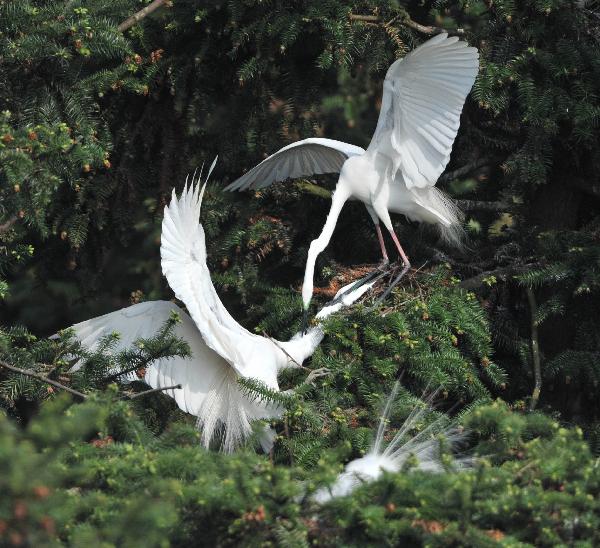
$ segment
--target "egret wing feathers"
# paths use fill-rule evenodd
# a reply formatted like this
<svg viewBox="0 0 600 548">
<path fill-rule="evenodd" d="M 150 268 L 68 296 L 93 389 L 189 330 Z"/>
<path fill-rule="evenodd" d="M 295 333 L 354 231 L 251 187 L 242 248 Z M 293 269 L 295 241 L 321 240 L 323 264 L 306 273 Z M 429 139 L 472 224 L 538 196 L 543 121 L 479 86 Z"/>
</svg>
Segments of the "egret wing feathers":
<svg viewBox="0 0 600 548">
<path fill-rule="evenodd" d="M 399 170 L 408 189 L 433 186 L 449 161 L 451 150 L 458 131 L 462 109 L 466 98 L 475 80 L 478 70 L 478 50 L 444 33 L 434 37 L 390 66 L 385 78 L 382 105 L 376 130 L 367 151 L 387 155 L 393 164 L 393 176 Z"/>
<path fill-rule="evenodd" d="M 199 185 L 192 182 L 188 187 L 187 182 L 179 199 L 174 192 L 170 204 L 165 207 L 161 239 L 161 261 L 163 273 L 178 299 L 183 301 L 207 345 L 226 360 L 240 375 L 257 378 L 271 387 L 277 389 L 276 372 L 273 368 L 255 367 L 261 363 L 262 346 L 274 344 L 269 340 L 249 332 L 233 319 L 220 300 L 214 288 L 206 262 L 206 247 L 204 230 L 199 220 L 202 197 Z"/>
<path fill-rule="evenodd" d="M 184 412 L 197 415 L 203 400 L 211 385 L 224 368 L 230 369 L 229 365 L 204 344 L 199 332 L 192 319 L 174 303 L 167 301 L 152 301 L 139 303 L 123 309 L 81 322 L 71 327 L 76 336 L 84 347 L 92 351 L 97 349 L 102 339 L 112 333 L 118 333 L 119 337 L 111 352 L 116 353 L 130 348 L 137 339 L 154 337 L 174 311 L 179 315 L 181 322 L 176 324 L 173 331 L 174 335 L 187 342 L 190 347 L 192 358 L 175 357 L 157 359 L 148 365 L 144 373 L 143 380 L 153 388 L 160 388 L 181 384 L 182 388 L 165 390 L 164 393 L 172 397 Z M 121 377 L 126 381 L 140 380 L 135 371 Z M 82 363 L 77 363 L 71 370 L 76 371 L 81 368 Z"/>
<path fill-rule="evenodd" d="M 244 190 L 249 188 L 258 189 L 266 187 L 275 182 L 296 178 L 328 173 L 339 173 L 343 164 L 349 157 L 363 154 L 365 150 L 361 147 L 335 140 L 323 138 L 308 138 L 286 146 L 264 160 L 259 164 L 225 188 L 225 190 Z"/>
</svg>

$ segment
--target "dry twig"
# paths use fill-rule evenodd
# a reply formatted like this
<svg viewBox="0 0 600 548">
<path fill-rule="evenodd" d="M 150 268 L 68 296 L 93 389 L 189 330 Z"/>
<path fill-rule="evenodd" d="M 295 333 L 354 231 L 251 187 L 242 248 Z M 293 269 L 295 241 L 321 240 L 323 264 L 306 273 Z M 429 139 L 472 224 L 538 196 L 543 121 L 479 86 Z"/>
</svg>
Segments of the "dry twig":
<svg viewBox="0 0 600 548">
<path fill-rule="evenodd" d="M 141 20 L 168 2 L 168 0 L 154 0 L 154 1 L 128 18 L 120 24 L 119 23 L 118 29 L 120 32 L 124 32 L 136 24 Z"/>
<path fill-rule="evenodd" d="M 381 16 L 375 15 L 366 15 L 354 14 L 350 13 L 349 17 L 351 21 L 365 22 L 365 23 L 374 25 L 389 26 L 395 23 L 399 24 L 428 35 L 434 35 L 446 32 L 450 34 L 464 34 L 464 29 L 444 29 L 440 27 L 430 26 L 423 25 L 412 20 L 406 13 L 397 16 L 386 23 Z"/>
</svg>

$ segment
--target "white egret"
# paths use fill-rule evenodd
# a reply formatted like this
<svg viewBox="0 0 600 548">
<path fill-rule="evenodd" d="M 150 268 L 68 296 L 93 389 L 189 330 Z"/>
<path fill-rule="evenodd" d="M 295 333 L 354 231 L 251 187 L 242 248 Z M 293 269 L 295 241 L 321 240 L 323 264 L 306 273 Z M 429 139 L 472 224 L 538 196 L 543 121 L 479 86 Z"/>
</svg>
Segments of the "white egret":
<svg viewBox="0 0 600 548">
<path fill-rule="evenodd" d="M 353 460 L 346 465 L 344 470 L 336 479 L 331 487 L 318 490 L 313 497 L 316 502 L 325 503 L 335 497 L 348 496 L 354 489 L 367 482 L 375 481 L 385 472 L 395 473 L 400 471 L 408 460 L 412 458 L 414 469 L 430 472 L 440 472 L 444 470 L 441 459 L 441 444 L 446 444 L 449 450 L 457 448 L 466 438 L 466 432 L 451 424 L 447 426 L 445 417 L 440 417 L 421 430 L 415 435 L 411 437 L 410 432 L 417 427 L 431 409 L 430 405 L 436 393 L 431 396 L 425 405 L 415 407 L 386 447 L 382 449 L 383 439 L 392 404 L 396 396 L 400 384 L 396 383 L 387 403 L 379 425 L 375 441 L 370 451 L 364 456 Z M 458 469 L 470 466 L 474 459 L 469 455 L 454 458 L 454 463 Z"/>
<path fill-rule="evenodd" d="M 277 181 L 339 171 L 340 175 L 332 200 L 332 205 L 322 232 L 310 245 L 302 289 L 305 317 L 312 296 L 315 260 L 328 244 L 344 203 L 351 198 L 364 202 L 376 228 L 384 263 L 389 263 L 379 223 L 383 222 L 390 234 L 403 263 L 402 272 L 392 283 L 390 290 L 410 268 L 410 262 L 393 229 L 390 212 L 403 214 L 411 220 L 439 225 L 444 239 L 457 242 L 462 231 L 459 209 L 434 185 L 447 164 L 458 129 L 463 105 L 478 72 L 478 50 L 442 32 L 389 66 L 384 82 L 382 104 L 376 129 L 368 149 L 329 139 L 311 138 L 288 145 L 269 157 L 228 186 L 226 190 L 260 189 Z"/>
<path fill-rule="evenodd" d="M 147 367 L 143 380 L 154 388 L 164 388 L 180 384 L 182 389 L 165 389 L 183 411 L 196 416 L 202 432 L 202 443 L 207 447 L 219 428 L 223 428 L 222 449 L 227 452 L 234 450 L 250 433 L 252 420 L 275 418 L 281 416 L 281 409 L 264 401 L 250 399 L 242 391 L 237 381 L 240 376 L 257 379 L 273 390 L 279 390 L 277 375 L 284 367 L 299 367 L 314 352 L 325 334 L 318 324 L 303 335 L 298 334 L 289 341 L 281 342 L 251 333 L 234 320 L 222 303 L 212 283 L 206 261 L 205 233 L 199 219 L 204 188 L 194 182 L 188 187 L 187 183 L 179 199 L 174 192 L 170 204 L 165 207 L 161 238 L 161 260 L 163 273 L 176 296 L 186 305 L 189 315 L 173 303 L 165 301 L 144 302 L 74 325 L 72 329 L 85 347 L 95 349 L 103 337 L 113 332 L 121 334 L 114 352 L 130 347 L 137 339 L 153 337 L 174 311 L 182 320 L 175 326 L 174 334 L 189 343 L 192 358 L 175 357 L 156 360 Z M 360 298 L 370 286 L 350 292 L 336 302 L 324 307 L 316 317 L 322 319 Z M 261 442 L 266 450 L 272 441 L 267 431 Z M 132 373 L 127 380 L 137 378 Z"/>
</svg>

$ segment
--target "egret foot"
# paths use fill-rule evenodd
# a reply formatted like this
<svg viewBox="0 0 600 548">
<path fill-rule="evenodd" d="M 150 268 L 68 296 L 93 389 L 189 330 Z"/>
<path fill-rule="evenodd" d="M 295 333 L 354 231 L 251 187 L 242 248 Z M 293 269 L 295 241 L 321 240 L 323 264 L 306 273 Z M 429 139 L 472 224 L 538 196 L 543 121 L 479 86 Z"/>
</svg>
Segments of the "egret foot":
<svg viewBox="0 0 600 548">
<path fill-rule="evenodd" d="M 349 288 L 332 300 L 330 304 L 335 304 L 339 302 L 348 294 L 369 282 L 377 280 L 395 267 L 395 263 L 390 263 L 384 260 L 377 267 L 362 278 L 359 279 L 355 282 Z"/>
<path fill-rule="evenodd" d="M 406 275 L 410 268 L 410 264 L 408 263 L 403 266 L 403 267 L 400 273 L 390 284 L 380 297 L 376 300 L 375 304 L 378 304 L 384 301 L 389 295 L 395 286 L 400 282 L 402 278 Z"/>
<path fill-rule="evenodd" d="M 312 370 L 307 377 L 303 384 L 313 384 L 315 380 L 322 377 L 327 376 L 331 374 L 331 370 L 327 368 L 320 368 L 318 369 Z"/>
</svg>

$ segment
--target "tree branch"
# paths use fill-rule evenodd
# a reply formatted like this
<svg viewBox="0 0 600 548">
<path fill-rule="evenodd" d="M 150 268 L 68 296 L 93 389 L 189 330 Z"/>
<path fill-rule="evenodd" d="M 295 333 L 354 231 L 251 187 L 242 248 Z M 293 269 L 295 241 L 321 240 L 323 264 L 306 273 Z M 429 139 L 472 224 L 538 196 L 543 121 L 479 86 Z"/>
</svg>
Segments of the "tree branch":
<svg viewBox="0 0 600 548">
<path fill-rule="evenodd" d="M 85 394 L 62 384 L 58 382 L 48 378 L 42 375 L 32 371 L 22 369 L 11 365 L 3 361 L 0 361 L 0 366 L 13 372 L 36 379 L 43 382 L 62 390 L 66 391 L 84 400 L 89 397 Z"/>
<path fill-rule="evenodd" d="M 437 181 L 442 183 L 451 181 L 467 175 L 476 169 L 490 164 L 491 160 L 488 158 L 480 158 L 463 166 L 455 170 L 442 174 Z"/>
<path fill-rule="evenodd" d="M 124 21 L 117 27 L 120 32 L 124 32 L 133 26 L 153 12 L 162 6 L 167 3 L 168 0 L 154 0 L 154 1 L 128 18 Z"/>
<path fill-rule="evenodd" d="M 538 266 L 537 264 L 533 263 L 532 264 L 512 265 L 498 268 L 493 270 L 485 271 L 471 278 L 462 281 L 459 286 L 464 289 L 471 290 L 476 289 L 483 285 L 485 278 L 495 277 L 500 279 L 501 281 L 505 281 L 528 270 L 533 267 Z"/>
<path fill-rule="evenodd" d="M 531 348 L 534 373 L 534 387 L 531 398 L 529 410 L 532 411 L 536 408 L 540 396 L 542 384 L 541 371 L 541 362 L 539 348 L 539 344 L 538 327 L 536 319 L 537 313 L 537 303 L 532 289 L 528 287 L 526 291 L 530 309 L 531 342 Z"/>
<path fill-rule="evenodd" d="M 0 225 L 0 234 L 7 232 L 14 224 L 17 220 L 17 216 L 13 216 L 4 223 Z"/>
<path fill-rule="evenodd" d="M 446 32 L 452 34 L 464 34 L 464 29 L 446 29 L 439 27 L 429 26 L 423 25 L 414 21 L 406 14 L 398 15 L 390 21 L 386 23 L 382 17 L 375 15 L 363 15 L 350 13 L 349 17 L 351 21 L 356 21 L 379 25 L 388 26 L 397 21 L 401 25 L 405 26 L 422 33 L 429 35 L 434 35 Z"/>
<path fill-rule="evenodd" d="M 164 387 L 151 389 L 130 395 L 127 395 L 128 399 L 135 399 L 146 395 L 171 389 L 181 389 L 182 385 L 181 384 L 177 384 L 177 385 L 168 386 Z"/>
<path fill-rule="evenodd" d="M 499 202 L 491 201 L 463 200 L 455 200 L 456 205 L 463 211 L 493 211 L 497 212 L 501 211 L 505 211 L 508 209 L 508 205 L 506 202 L 498 201 Z"/>
</svg>

